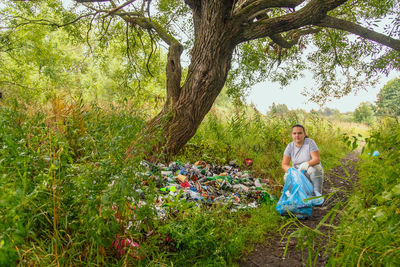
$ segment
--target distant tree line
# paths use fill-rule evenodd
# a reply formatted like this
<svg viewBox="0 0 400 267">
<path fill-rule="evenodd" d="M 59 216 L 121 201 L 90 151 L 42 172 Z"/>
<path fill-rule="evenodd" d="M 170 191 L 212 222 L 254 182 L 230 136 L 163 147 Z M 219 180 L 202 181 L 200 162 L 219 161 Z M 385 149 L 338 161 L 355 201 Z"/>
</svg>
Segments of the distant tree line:
<svg viewBox="0 0 400 267">
<path fill-rule="evenodd" d="M 396 117 L 400 116 L 400 77 L 392 80 L 385 84 L 378 94 L 377 99 L 374 104 L 367 102 L 362 102 L 355 110 L 353 114 L 354 120 L 356 122 L 358 122 L 370 124 L 374 122 L 376 116 L 392 116 Z"/>
<path fill-rule="evenodd" d="M 334 117 L 346 121 L 351 121 L 361 123 L 372 124 L 375 120 L 376 117 L 383 116 L 400 116 L 400 77 L 395 79 L 391 80 L 385 85 L 383 87 L 378 94 L 375 104 L 368 102 L 361 102 L 359 106 L 353 112 L 341 113 L 338 109 L 326 107 L 317 111 L 313 110 L 309 113 L 316 113 L 322 116 L 329 117 Z M 288 113 L 294 111 L 289 110 L 286 104 L 277 104 L 273 103 L 269 108 L 268 114 L 273 115 L 285 116 Z M 307 114 L 306 110 L 299 109 L 294 112 L 302 114 Z"/>
</svg>

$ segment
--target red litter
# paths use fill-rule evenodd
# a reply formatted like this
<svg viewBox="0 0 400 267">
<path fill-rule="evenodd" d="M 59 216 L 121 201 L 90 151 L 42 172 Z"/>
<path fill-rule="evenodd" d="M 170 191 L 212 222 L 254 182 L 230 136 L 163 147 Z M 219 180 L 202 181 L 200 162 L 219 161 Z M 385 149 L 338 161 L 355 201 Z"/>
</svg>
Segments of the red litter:
<svg viewBox="0 0 400 267">
<path fill-rule="evenodd" d="M 247 166 L 252 166 L 253 162 L 253 160 L 248 158 L 246 158 L 245 157 L 244 162 Z"/>
</svg>

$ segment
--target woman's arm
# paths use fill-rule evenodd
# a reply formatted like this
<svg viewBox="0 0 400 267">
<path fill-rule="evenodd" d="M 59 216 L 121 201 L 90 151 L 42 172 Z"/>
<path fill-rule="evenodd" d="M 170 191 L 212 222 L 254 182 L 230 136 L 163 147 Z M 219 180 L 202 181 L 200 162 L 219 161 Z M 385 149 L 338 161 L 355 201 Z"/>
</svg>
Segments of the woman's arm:
<svg viewBox="0 0 400 267">
<path fill-rule="evenodd" d="M 311 159 L 312 160 L 308 161 L 309 166 L 313 166 L 319 164 L 320 162 L 320 155 L 318 149 L 317 151 L 311 152 Z"/>
<path fill-rule="evenodd" d="M 283 156 L 282 165 L 282 169 L 285 171 L 283 172 L 287 172 L 290 167 L 290 163 L 291 157 L 286 155 Z"/>
</svg>

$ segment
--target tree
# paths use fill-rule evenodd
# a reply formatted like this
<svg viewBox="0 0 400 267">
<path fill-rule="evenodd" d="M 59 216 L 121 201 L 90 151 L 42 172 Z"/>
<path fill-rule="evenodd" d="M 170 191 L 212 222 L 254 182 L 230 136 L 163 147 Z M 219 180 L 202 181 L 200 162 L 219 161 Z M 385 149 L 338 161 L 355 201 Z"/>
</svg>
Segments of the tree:
<svg viewBox="0 0 400 267">
<path fill-rule="evenodd" d="M 123 21 L 106 24 L 109 35 L 100 34 L 101 42 L 90 40 L 90 19 L 81 18 L 78 22 L 67 24 L 75 19 L 74 14 L 64 13 L 61 1 L 39 1 L 35 3 L 17 3 L 9 2 L 3 6 L 0 1 L 0 20 L 4 24 L 0 28 L 0 84 L 5 96 L 12 95 L 21 98 L 36 100 L 54 95 L 53 91 L 60 90 L 79 93 L 90 99 L 100 97 L 112 100 L 135 98 L 135 104 L 139 105 L 143 103 L 157 105 L 165 95 L 165 69 L 158 67 L 166 62 L 166 53 L 160 50 L 151 51 L 151 42 L 147 35 L 135 35 L 126 40 L 125 33 L 125 25 Z M 153 53 L 150 62 L 147 55 Z M 99 34 L 96 28 L 94 35 Z M 126 54 L 128 46 L 130 52 Z M 49 25 L 45 28 L 42 24 Z M 68 22 L 58 22 L 64 20 Z"/>
<path fill-rule="evenodd" d="M 319 84 L 317 94 L 309 94 L 312 100 L 322 100 L 329 96 L 339 97 L 371 80 L 379 70 L 383 72 L 400 67 L 400 40 L 389 37 L 399 35 L 399 2 L 395 0 L 384 1 L 322 0 L 177 0 L 129 0 L 122 2 L 114 0 L 75 0 L 76 5 L 71 12 L 75 12 L 71 20 L 55 23 L 42 18 L 30 19 L 20 22 L 46 23 L 59 26 L 90 18 L 90 25 L 97 23 L 98 33 L 104 34 L 104 26 L 109 18 L 122 19 L 134 34 L 147 34 L 152 41 L 166 44 L 168 48 L 166 68 L 166 100 L 164 106 L 158 115 L 149 122 L 148 127 L 142 134 L 146 140 L 154 140 L 150 153 L 170 155 L 176 154 L 195 133 L 198 127 L 226 83 L 234 94 L 240 90 L 268 77 L 286 84 L 292 79 L 298 77 L 305 68 L 312 69 Z M 394 17 L 386 29 L 387 35 L 373 31 L 374 23 L 387 16 Z M 186 76 L 182 77 L 181 57 L 184 50 L 190 51 Z M 136 153 L 141 142 L 134 141 L 127 154 Z M 344 73 L 345 81 L 338 79 L 340 70 Z M 310 45 L 314 45 L 312 49 L 304 49 Z M 348 37 L 350 33 L 356 37 Z"/>
<path fill-rule="evenodd" d="M 373 122 L 374 114 L 373 110 L 373 106 L 371 103 L 367 102 L 362 102 L 355 110 L 353 114 L 354 120 L 356 122 L 370 124 Z"/>
<path fill-rule="evenodd" d="M 329 117 L 330 116 L 335 116 L 341 113 L 340 112 L 338 109 L 332 109 L 327 107 L 322 110 L 319 110 L 319 112 L 321 115 Z"/>
<path fill-rule="evenodd" d="M 286 104 L 278 104 L 272 103 L 272 105 L 270 107 L 270 113 L 273 114 L 280 115 L 284 115 L 289 112 L 289 110 Z"/>
<path fill-rule="evenodd" d="M 377 96 L 377 102 L 376 100 L 377 110 L 377 114 L 385 114 L 389 115 L 400 116 L 400 78 L 398 78 L 390 81 L 381 89 Z"/>
</svg>

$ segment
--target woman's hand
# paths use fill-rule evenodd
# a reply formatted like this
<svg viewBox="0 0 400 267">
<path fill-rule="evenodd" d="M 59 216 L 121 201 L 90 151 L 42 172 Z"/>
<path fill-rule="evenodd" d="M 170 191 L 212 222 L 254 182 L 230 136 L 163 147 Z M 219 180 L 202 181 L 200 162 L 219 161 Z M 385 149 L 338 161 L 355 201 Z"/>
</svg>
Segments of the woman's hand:
<svg viewBox="0 0 400 267">
<path fill-rule="evenodd" d="M 309 163 L 307 162 L 302 162 L 304 163 L 300 164 L 299 169 L 301 171 L 307 171 L 309 167 Z"/>
</svg>

